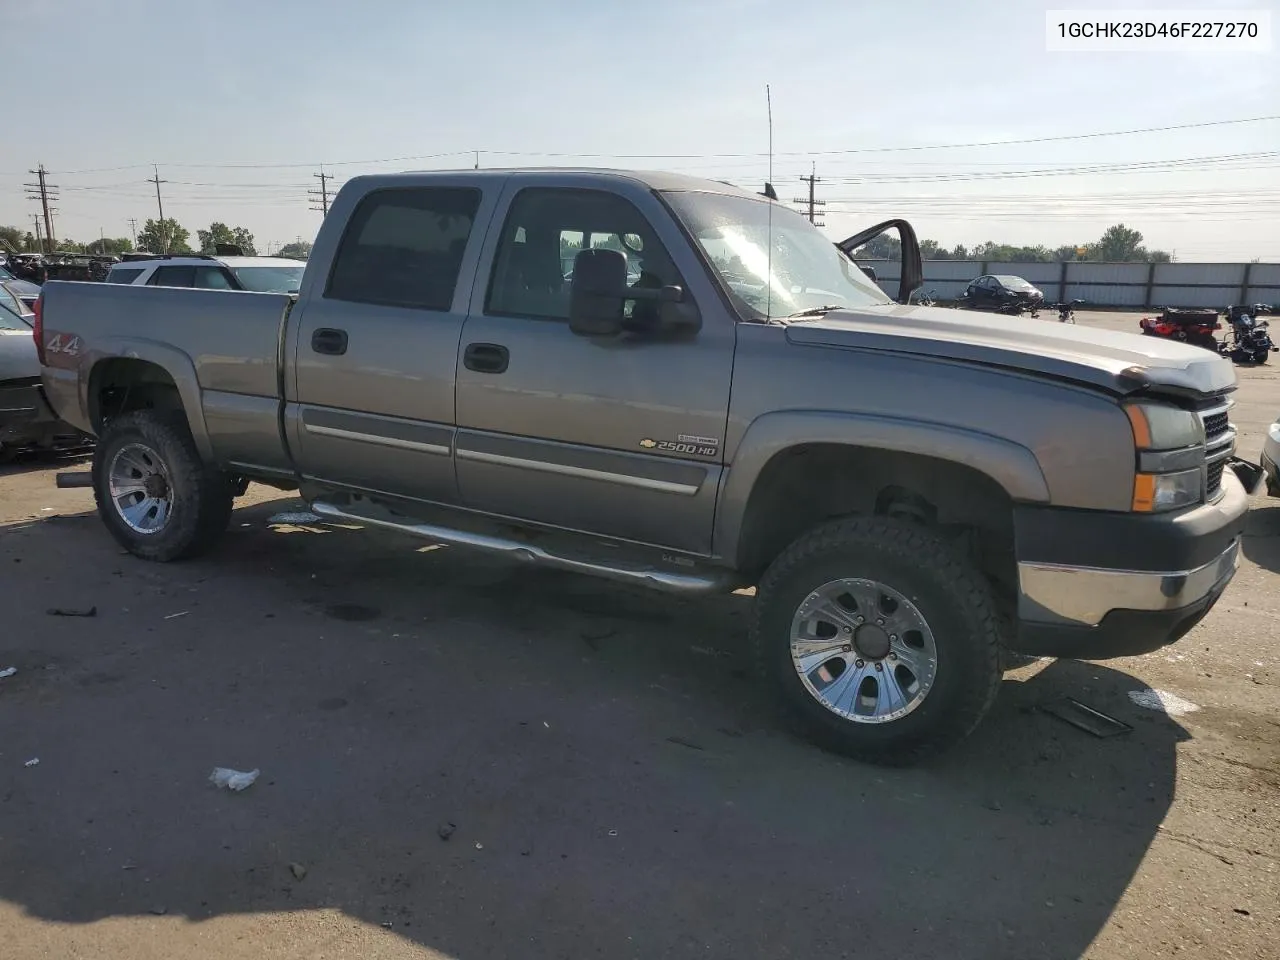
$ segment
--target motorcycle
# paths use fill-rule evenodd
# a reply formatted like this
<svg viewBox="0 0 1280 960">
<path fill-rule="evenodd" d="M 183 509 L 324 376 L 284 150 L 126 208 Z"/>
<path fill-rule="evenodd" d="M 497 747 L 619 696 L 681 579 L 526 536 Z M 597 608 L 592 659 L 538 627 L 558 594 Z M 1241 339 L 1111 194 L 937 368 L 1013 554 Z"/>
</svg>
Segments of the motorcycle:
<svg viewBox="0 0 1280 960">
<path fill-rule="evenodd" d="M 1216 331 L 1221 329 L 1217 311 L 1165 308 L 1159 317 L 1144 317 L 1138 322 L 1143 335 L 1177 340 L 1220 353 L 1222 348 L 1216 337 Z"/>
<path fill-rule="evenodd" d="M 1268 332 L 1269 322 L 1264 319 L 1258 319 L 1259 315 L 1270 312 L 1270 308 L 1264 304 L 1230 306 L 1227 310 L 1227 318 L 1231 328 L 1231 343 L 1223 345 L 1223 351 L 1236 363 L 1265 363 L 1272 352 L 1280 352 L 1280 348 L 1275 345 Z"/>
</svg>

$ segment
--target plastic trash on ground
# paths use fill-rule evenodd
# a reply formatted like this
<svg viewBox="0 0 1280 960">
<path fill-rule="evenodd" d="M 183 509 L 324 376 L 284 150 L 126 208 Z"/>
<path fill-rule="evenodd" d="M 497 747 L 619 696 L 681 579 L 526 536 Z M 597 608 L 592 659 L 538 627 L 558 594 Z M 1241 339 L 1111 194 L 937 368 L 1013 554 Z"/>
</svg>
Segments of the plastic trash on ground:
<svg viewBox="0 0 1280 960">
<path fill-rule="evenodd" d="M 0 671 L 0 679 L 11 677 L 17 673 L 17 668 L 12 666 Z"/>
<path fill-rule="evenodd" d="M 246 789 L 254 783 L 260 774 L 260 770 L 255 768 L 251 771 L 243 772 L 228 768 L 215 768 L 210 775 L 210 782 L 216 786 L 238 792 Z"/>
<path fill-rule="evenodd" d="M 267 522 L 271 524 L 302 525 L 322 522 L 322 517 L 310 512 L 284 512 L 271 516 Z"/>
</svg>

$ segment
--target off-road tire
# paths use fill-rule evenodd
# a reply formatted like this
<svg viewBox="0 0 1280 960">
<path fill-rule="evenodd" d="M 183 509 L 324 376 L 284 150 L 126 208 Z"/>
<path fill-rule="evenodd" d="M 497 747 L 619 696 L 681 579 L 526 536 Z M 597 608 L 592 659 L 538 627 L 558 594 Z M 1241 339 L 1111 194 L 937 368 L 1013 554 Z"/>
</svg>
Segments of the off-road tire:
<svg viewBox="0 0 1280 960">
<path fill-rule="evenodd" d="M 953 746 L 973 731 L 993 704 L 1002 677 L 1001 631 L 997 606 L 986 579 L 952 547 L 920 526 L 880 517 L 858 517 L 829 522 L 800 537 L 774 560 L 759 584 L 751 629 L 752 643 L 758 666 L 782 709 L 806 737 L 825 748 L 866 762 L 890 766 L 908 765 Z M 811 695 L 794 667 L 790 647 L 792 618 L 809 593 L 824 583 L 845 578 L 864 578 L 878 581 L 907 597 L 926 619 L 937 647 L 937 666 L 932 688 L 916 709 L 897 720 L 879 723 L 857 723 L 835 714 Z"/>
<path fill-rule="evenodd" d="M 183 415 L 142 409 L 108 421 L 95 447 L 92 468 L 93 487 L 99 515 L 114 538 L 133 555 L 150 561 L 165 562 L 192 558 L 208 551 L 228 528 L 233 505 L 233 488 L 226 475 L 202 460 Z M 134 531 L 123 521 L 111 500 L 107 471 L 115 454 L 122 446 L 141 441 L 158 454 L 167 468 L 171 486 L 171 512 L 167 525 L 157 533 L 146 535 Z"/>
</svg>

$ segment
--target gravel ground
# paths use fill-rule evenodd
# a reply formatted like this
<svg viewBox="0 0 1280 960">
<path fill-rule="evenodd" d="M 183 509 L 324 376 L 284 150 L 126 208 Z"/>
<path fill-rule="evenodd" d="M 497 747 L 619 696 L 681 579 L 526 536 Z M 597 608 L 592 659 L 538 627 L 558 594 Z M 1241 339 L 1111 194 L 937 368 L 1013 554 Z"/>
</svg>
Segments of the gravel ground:
<svg viewBox="0 0 1280 960">
<path fill-rule="evenodd" d="M 1211 616 L 1176 646 L 1141 659 L 1042 663 L 1010 674 L 994 713 L 971 740 L 939 762 L 903 772 L 869 768 L 825 754 L 781 731 L 745 673 L 746 597 L 691 602 L 493 560 L 396 536 L 270 519 L 301 504 L 256 486 L 237 511 L 224 546 L 199 562 L 160 566 L 123 556 L 94 517 L 89 491 L 54 489 L 55 462 L 0 467 L 0 667 L 19 671 L 0 682 L 0 956 L 16 958 L 695 957 L 1131 958 L 1184 953 L 1200 958 L 1273 958 L 1280 938 L 1280 596 L 1280 501 L 1255 501 L 1241 571 Z M 1257 458 L 1266 424 L 1280 411 L 1278 371 L 1240 368 L 1241 455 Z M 1033 708 L 1070 694 L 1133 725 L 1132 734 L 1099 740 Z M 1176 716 L 1137 707 L 1127 694 L 1152 687 L 1198 708 Z M 262 772 L 241 794 L 215 789 L 207 779 L 216 765 Z M 1080 314 L 1081 324 L 1136 330 L 1136 315 Z M 50 616 L 50 608 L 92 608 L 94 617 Z"/>
</svg>

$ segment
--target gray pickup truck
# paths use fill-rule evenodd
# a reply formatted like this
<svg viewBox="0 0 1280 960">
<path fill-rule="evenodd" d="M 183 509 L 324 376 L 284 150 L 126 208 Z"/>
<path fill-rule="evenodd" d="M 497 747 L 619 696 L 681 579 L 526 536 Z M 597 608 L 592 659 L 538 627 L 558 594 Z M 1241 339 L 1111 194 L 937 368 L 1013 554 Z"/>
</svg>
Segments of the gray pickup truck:
<svg viewBox="0 0 1280 960">
<path fill-rule="evenodd" d="M 44 286 L 36 330 L 46 394 L 61 417 L 98 437 L 92 481 L 107 529 L 137 557 L 166 562 L 208 549 L 228 525 L 234 498 L 252 481 L 298 490 L 318 515 L 689 595 L 754 587 L 753 654 L 784 707 L 818 743 L 873 762 L 902 763 L 960 740 L 980 722 L 1016 655 L 1105 658 L 1148 652 L 1181 637 L 1210 609 L 1234 573 L 1247 506 L 1228 415 L 1236 379 L 1229 360 L 1165 340 L 904 303 L 920 281 L 919 247 L 903 222 L 903 284 L 891 299 L 856 266 L 849 254 L 883 225 L 835 245 L 793 210 L 729 185 L 672 175 L 613 171 L 524 170 L 414 173 L 353 178 L 343 187 L 321 229 L 297 296 L 56 282 Z"/>
</svg>

